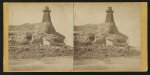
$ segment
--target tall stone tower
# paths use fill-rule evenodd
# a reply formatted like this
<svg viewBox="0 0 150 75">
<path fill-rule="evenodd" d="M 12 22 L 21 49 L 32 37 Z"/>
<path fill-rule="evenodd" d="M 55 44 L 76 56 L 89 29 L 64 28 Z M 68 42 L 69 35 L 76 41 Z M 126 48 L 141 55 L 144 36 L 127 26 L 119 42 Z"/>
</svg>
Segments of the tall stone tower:
<svg viewBox="0 0 150 75">
<path fill-rule="evenodd" d="M 48 6 L 45 6 L 45 9 L 43 10 L 44 14 L 43 17 L 42 22 L 51 22 L 50 14 L 51 10 L 50 11 Z"/>
<path fill-rule="evenodd" d="M 45 9 L 42 11 L 44 12 L 42 22 L 46 22 L 47 24 L 45 28 L 45 32 L 49 34 L 51 33 L 55 33 L 56 31 L 51 21 L 51 16 L 50 15 L 51 9 L 50 11 L 48 6 L 45 6 Z"/>
<path fill-rule="evenodd" d="M 107 7 L 109 8 L 105 11 L 107 12 L 105 23 L 114 23 L 114 19 L 113 14 L 114 10 L 113 12 L 112 7 Z"/>
<path fill-rule="evenodd" d="M 109 33 L 112 34 L 118 33 L 119 32 L 118 29 L 115 24 L 114 19 L 114 15 L 113 17 L 114 10 L 113 12 L 112 7 L 108 7 L 108 9 L 106 11 L 106 16 L 105 23 L 109 24 L 110 30 L 109 28 Z"/>
</svg>

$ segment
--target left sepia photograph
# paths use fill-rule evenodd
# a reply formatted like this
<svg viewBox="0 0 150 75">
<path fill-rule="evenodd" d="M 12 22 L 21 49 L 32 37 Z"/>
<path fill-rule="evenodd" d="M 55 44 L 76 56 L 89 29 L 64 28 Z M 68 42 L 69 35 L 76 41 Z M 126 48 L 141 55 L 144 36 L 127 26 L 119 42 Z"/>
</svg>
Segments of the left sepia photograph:
<svg viewBox="0 0 150 75">
<path fill-rule="evenodd" d="M 3 7 L 6 7 L 7 12 L 3 15 L 8 16 L 7 20 L 8 24 L 8 30 L 7 28 L 5 32 L 9 36 L 4 38 L 8 38 L 8 49 L 4 50 L 9 52 L 7 53 L 9 54 L 4 54 L 9 57 L 4 59 L 8 59 L 8 63 L 4 63 L 4 65 L 7 65 L 5 70 L 10 72 L 17 71 L 34 71 L 72 71 L 73 69 L 73 53 L 74 55 L 73 46 L 73 3 L 23 3 L 8 3 Z"/>
</svg>

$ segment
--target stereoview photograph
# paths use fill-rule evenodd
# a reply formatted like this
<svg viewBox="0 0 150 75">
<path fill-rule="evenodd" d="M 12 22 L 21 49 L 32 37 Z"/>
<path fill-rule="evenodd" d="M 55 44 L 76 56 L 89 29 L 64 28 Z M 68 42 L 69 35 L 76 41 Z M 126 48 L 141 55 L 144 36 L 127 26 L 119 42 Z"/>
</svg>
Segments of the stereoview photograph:
<svg viewBox="0 0 150 75">
<path fill-rule="evenodd" d="M 141 66 L 141 26 L 140 5 L 138 4 L 82 4 L 76 3 L 75 6 L 75 15 L 74 20 L 75 18 L 74 35 L 74 69 L 81 70 L 139 70 Z"/>
<path fill-rule="evenodd" d="M 146 10 L 147 12 L 147 3 L 107 3 L 75 3 L 68 3 L 5 3 L 4 6 L 4 40 L 5 38 L 4 45 L 5 45 L 4 50 L 4 71 L 9 72 L 29 72 L 27 71 L 36 72 L 81 72 L 118 72 L 141 71 L 147 71 L 147 32 L 146 28 L 147 24 L 147 18 L 146 20 L 147 15 Z"/>
</svg>

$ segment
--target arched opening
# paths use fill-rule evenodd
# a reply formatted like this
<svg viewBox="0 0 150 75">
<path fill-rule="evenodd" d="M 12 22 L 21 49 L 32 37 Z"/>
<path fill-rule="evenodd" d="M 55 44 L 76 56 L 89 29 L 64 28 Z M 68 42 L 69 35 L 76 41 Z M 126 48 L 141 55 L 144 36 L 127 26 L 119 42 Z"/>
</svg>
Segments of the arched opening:
<svg viewBox="0 0 150 75">
<path fill-rule="evenodd" d="M 94 41 L 95 39 L 95 35 L 94 34 L 90 34 L 89 39 L 89 40 Z"/>
<path fill-rule="evenodd" d="M 27 34 L 26 38 L 29 42 L 32 38 L 32 34 Z"/>
</svg>

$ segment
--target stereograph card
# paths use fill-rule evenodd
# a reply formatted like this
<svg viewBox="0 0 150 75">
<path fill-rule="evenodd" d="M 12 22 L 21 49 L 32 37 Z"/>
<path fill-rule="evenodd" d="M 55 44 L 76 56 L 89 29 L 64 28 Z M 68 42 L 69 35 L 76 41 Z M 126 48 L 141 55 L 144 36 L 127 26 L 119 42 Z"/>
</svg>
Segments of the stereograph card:
<svg viewBox="0 0 150 75">
<path fill-rule="evenodd" d="M 30 3 L 13 3 L 9 2 L 4 4 L 4 37 L 4 63 L 3 61 L 4 68 L 3 68 L 5 72 L 140 72 L 147 71 L 147 4 L 144 2 L 126 2 L 122 3 L 118 2 L 93 2 L 89 3 L 83 2 L 80 3 L 76 2 L 68 2 L 70 3 L 61 2 L 57 3 L 53 2 L 48 2 L 38 3 L 34 2 Z"/>
</svg>

